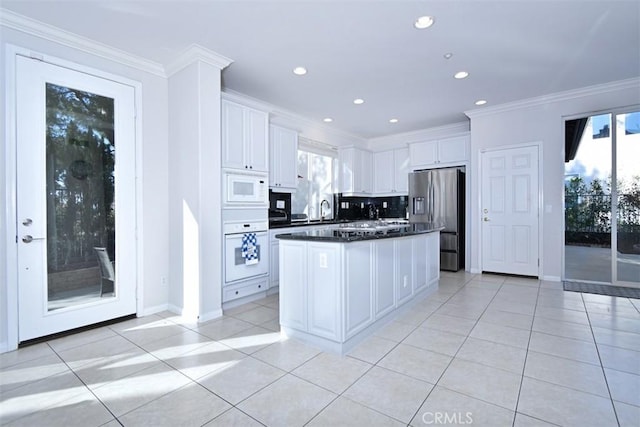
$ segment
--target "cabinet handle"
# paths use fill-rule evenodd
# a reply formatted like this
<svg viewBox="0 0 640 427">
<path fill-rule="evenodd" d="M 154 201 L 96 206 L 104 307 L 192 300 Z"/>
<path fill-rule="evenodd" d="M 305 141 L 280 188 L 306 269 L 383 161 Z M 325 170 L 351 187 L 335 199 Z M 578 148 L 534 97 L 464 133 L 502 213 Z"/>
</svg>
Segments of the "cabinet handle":
<svg viewBox="0 0 640 427">
<path fill-rule="evenodd" d="M 249 168 L 247 167 L 249 166 L 245 165 L 245 169 Z"/>
<path fill-rule="evenodd" d="M 249 169 L 252 169 L 252 166 L 249 166 Z"/>
<path fill-rule="evenodd" d="M 239 291 L 235 291 L 235 294 L 238 295 L 239 293 Z"/>
<path fill-rule="evenodd" d="M 259 288 L 261 288 L 261 285 L 258 285 Z"/>
</svg>

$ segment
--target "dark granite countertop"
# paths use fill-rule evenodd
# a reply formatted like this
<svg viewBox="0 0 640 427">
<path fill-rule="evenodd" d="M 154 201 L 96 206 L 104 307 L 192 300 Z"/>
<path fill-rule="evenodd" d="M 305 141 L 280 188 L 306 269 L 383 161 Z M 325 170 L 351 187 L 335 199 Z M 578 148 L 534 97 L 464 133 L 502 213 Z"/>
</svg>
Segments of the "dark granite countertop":
<svg viewBox="0 0 640 427">
<path fill-rule="evenodd" d="M 431 223 L 413 223 L 406 226 L 389 227 L 382 229 L 366 229 L 354 230 L 350 227 L 337 227 L 329 229 L 315 230 L 300 230 L 299 232 L 278 234 L 275 237 L 279 239 L 288 240 L 319 241 L 342 243 L 390 238 L 404 237 L 433 232 L 442 230 L 445 227 Z"/>
<path fill-rule="evenodd" d="M 269 224 L 269 229 L 287 228 L 298 227 L 316 226 L 325 225 L 333 225 L 351 222 L 354 222 L 351 220 L 327 220 L 323 221 L 317 220 L 308 221 L 294 221 L 290 223 L 284 224 Z"/>
</svg>

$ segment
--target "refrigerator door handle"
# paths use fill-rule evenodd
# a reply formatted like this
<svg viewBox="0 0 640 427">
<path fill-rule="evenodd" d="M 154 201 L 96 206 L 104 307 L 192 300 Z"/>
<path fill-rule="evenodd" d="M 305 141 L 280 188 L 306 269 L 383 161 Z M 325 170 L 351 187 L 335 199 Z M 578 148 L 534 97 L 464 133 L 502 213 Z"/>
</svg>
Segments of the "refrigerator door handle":
<svg viewBox="0 0 640 427">
<path fill-rule="evenodd" d="M 428 221 L 433 222 L 435 218 L 435 188 L 434 183 L 432 178 L 430 185 L 429 191 L 430 203 L 430 217 Z"/>
</svg>

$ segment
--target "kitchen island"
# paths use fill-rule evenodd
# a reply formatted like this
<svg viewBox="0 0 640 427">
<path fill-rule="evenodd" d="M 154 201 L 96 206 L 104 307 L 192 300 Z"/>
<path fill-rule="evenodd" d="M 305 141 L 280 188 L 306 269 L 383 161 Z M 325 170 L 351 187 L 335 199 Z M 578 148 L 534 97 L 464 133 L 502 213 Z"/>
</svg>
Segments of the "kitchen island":
<svg viewBox="0 0 640 427">
<path fill-rule="evenodd" d="M 439 280 L 439 247 L 441 227 L 428 223 L 414 224 L 393 224 L 378 226 L 354 225 L 276 235 L 279 240 L 280 297 L 280 323 L 282 332 L 287 336 L 297 338 L 328 351 L 343 354 L 416 301 L 434 291 Z"/>
</svg>

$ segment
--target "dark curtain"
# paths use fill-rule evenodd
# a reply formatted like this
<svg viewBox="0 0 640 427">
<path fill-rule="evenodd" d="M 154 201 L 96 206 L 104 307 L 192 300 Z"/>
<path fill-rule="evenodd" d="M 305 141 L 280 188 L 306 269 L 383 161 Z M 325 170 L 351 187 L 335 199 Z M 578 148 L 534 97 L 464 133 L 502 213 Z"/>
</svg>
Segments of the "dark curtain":
<svg viewBox="0 0 640 427">
<path fill-rule="evenodd" d="M 589 117 L 565 121 L 565 163 L 574 159 L 576 155 L 581 138 Z"/>
</svg>

